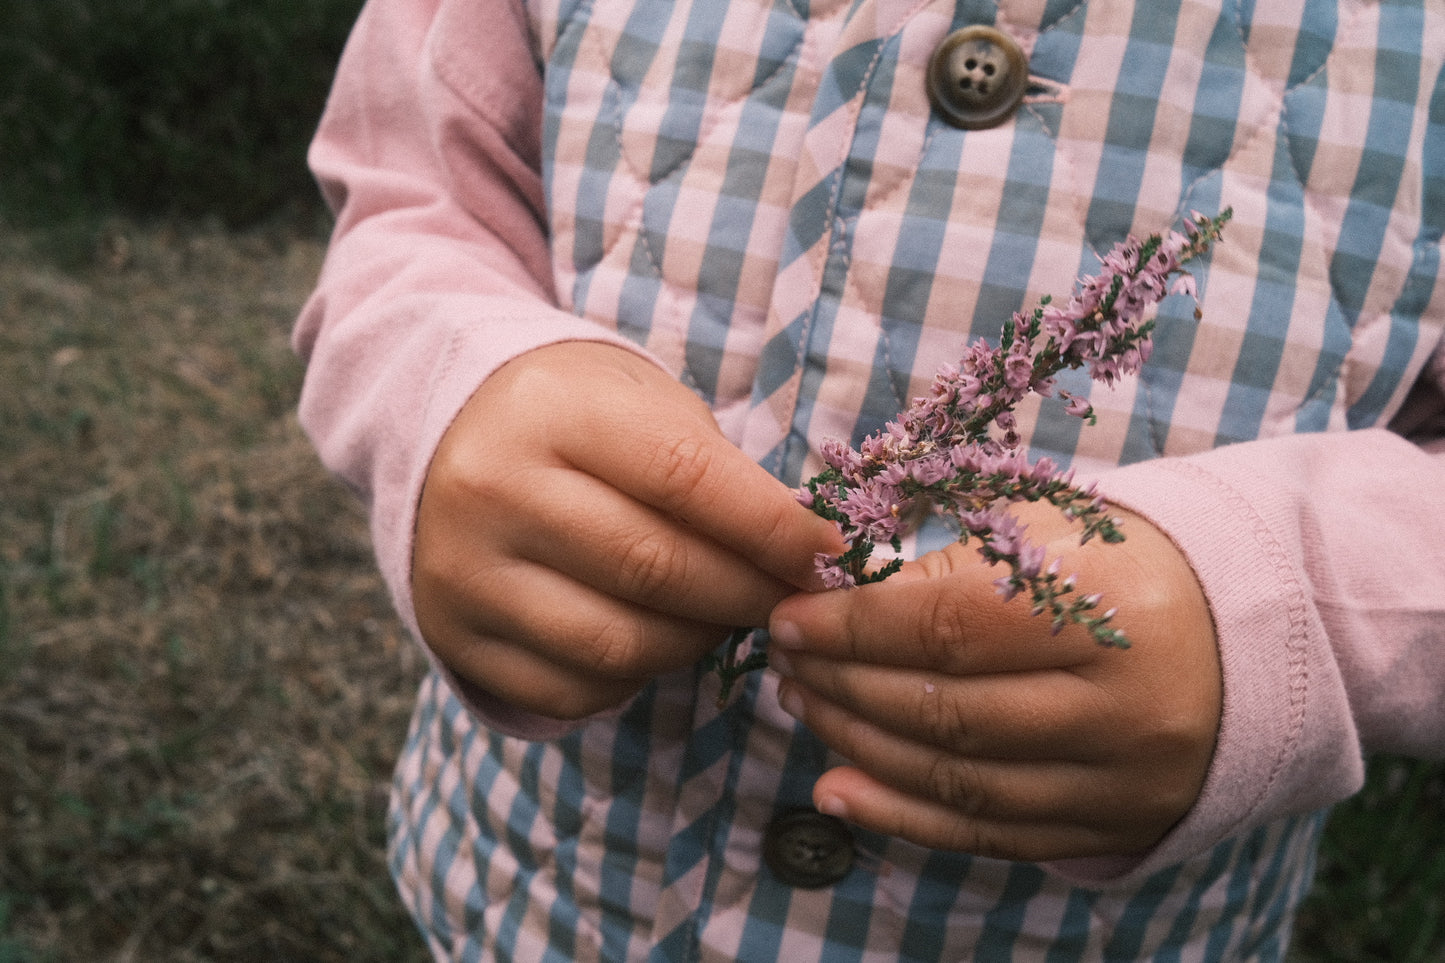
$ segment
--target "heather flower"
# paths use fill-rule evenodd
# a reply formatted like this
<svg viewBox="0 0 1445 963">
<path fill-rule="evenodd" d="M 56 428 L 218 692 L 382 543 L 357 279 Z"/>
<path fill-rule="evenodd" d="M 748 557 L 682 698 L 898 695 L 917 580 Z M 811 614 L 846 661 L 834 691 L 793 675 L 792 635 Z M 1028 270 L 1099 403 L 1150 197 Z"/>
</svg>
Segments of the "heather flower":
<svg viewBox="0 0 1445 963">
<path fill-rule="evenodd" d="M 838 510 L 846 517 L 849 525 L 872 542 L 889 542 L 897 537 L 902 511 L 908 500 L 897 487 L 880 478 L 866 479 L 864 484 L 848 490 L 837 503 Z"/>
<path fill-rule="evenodd" d="M 851 574 L 832 556 L 825 553 L 818 553 L 815 557 L 815 565 L 825 588 L 833 589 L 853 586 L 855 583 Z"/>
<path fill-rule="evenodd" d="M 865 580 L 875 546 L 897 543 L 902 511 L 919 499 L 957 523 L 962 540 L 977 539 L 984 558 L 1009 565 L 1011 574 L 1000 580 L 1001 593 L 1010 596 L 1027 590 L 1045 610 L 1068 621 L 1079 621 L 1099 603 L 1088 595 L 1062 600 L 1075 591 L 1071 582 L 1043 569 L 1042 552 L 1030 544 L 1001 508 L 1016 501 L 1048 501 L 1082 524 L 1082 538 L 1121 539 L 1105 504 L 1091 489 L 1081 490 L 1048 458 L 1031 464 L 1020 449 L 1014 407 L 1030 394 L 1051 397 L 1058 372 L 1084 367 L 1093 379 L 1109 385 L 1138 372 L 1151 355 L 1152 308 L 1172 293 L 1193 297 L 1197 288 L 1182 266 L 1209 249 L 1230 215 L 1211 219 L 1192 213 L 1182 232 L 1125 241 L 1103 255 L 1099 274 L 1081 279 L 1065 307 L 1046 299 L 1031 312 L 1018 312 L 1005 323 L 997 347 L 978 340 L 968 346 L 960 360 L 940 367 L 927 393 L 881 431 L 865 439 L 851 456 L 830 442 L 825 451 L 827 469 L 800 489 L 800 500 L 836 522 L 851 547 L 847 556 L 827 562 L 829 566 L 850 565 L 854 583 Z M 1092 421 L 1094 408 L 1087 400 L 1061 393 L 1068 414 Z M 1102 628 L 1094 634 L 1113 645 L 1122 641 L 1116 630 Z"/>
<path fill-rule="evenodd" d="M 1109 543 L 1124 540 L 1093 486 L 1080 488 L 1047 457 L 1030 464 L 1020 445 L 1014 408 L 1031 394 L 1052 398 L 1059 372 L 1083 368 L 1106 387 L 1138 372 L 1151 356 L 1154 306 L 1170 294 L 1196 298 L 1196 284 L 1182 266 L 1208 251 L 1231 216 L 1229 209 L 1214 219 L 1192 211 L 1180 231 L 1139 240 L 1131 236 L 1103 255 L 1099 273 L 1082 279 L 1064 306 L 1045 298 L 1031 311 L 1019 311 L 1004 323 L 996 347 L 981 339 L 968 345 L 959 361 L 940 366 L 926 394 L 855 449 L 834 439 L 820 446 L 825 469 L 799 489 L 798 501 L 836 524 L 850 547 L 842 556 L 818 556 L 817 569 L 826 587 L 839 588 L 883 580 L 902 566 L 899 558 L 877 567 L 871 560 L 880 543 L 901 551 L 902 518 L 914 504 L 923 502 L 957 526 L 961 542 L 976 541 L 983 560 L 1008 567 L 994 585 L 1005 600 L 1026 593 L 1036 615 L 1048 615 L 1055 634 L 1069 624 L 1082 625 L 1101 645 L 1127 646 L 1127 638 L 1111 625 L 1114 609 L 1095 615 L 1101 596 L 1078 593 L 1074 576 L 1060 577 L 1058 559 L 1046 567 L 1045 549 L 1028 541 L 1025 528 L 1006 509 L 1011 503 L 1047 501 L 1080 525 L 1080 541 L 1098 537 Z M 735 656 L 747 632 L 741 630 L 729 640 L 726 657 L 718 661 L 725 699 L 733 681 L 765 658 L 758 652 L 739 662 Z M 1095 414 L 1088 400 L 1059 391 L 1066 413 L 1092 423 Z"/>
</svg>

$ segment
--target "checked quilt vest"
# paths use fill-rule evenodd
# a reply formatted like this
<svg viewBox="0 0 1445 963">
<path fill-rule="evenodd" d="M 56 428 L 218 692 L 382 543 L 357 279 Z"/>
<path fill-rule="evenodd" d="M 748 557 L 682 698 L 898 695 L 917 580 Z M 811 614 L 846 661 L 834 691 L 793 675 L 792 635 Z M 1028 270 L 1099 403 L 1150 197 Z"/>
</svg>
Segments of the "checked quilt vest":
<svg viewBox="0 0 1445 963">
<path fill-rule="evenodd" d="M 640 342 L 712 406 L 729 438 L 790 485 L 817 469 L 816 447 L 827 437 L 859 440 L 920 394 L 936 367 L 1046 293 L 1061 297 L 1124 235 L 1168 230 L 1190 211 L 1235 210 L 1225 240 L 1197 270 L 1203 321 L 1185 298 L 1162 305 L 1153 357 L 1141 374 L 1106 392 L 1081 379 L 1062 386 L 1090 398 L 1100 419 L 1090 430 L 1047 404 L 1019 412 L 1030 452 L 1088 471 L 1265 436 L 1363 427 L 1388 422 L 1442 335 L 1439 235 L 1445 219 L 1445 114 L 1439 76 L 1445 53 L 1445 6 L 1431 2 L 1173 0 L 535 0 L 527 5 L 546 91 L 543 155 L 557 291 L 565 307 Z M 710 677 L 686 672 L 660 680 L 619 713 L 553 743 L 525 743 L 482 730 L 434 676 L 425 685 L 397 778 L 392 857 L 406 897 L 438 952 L 452 959 L 844 961 L 1280 960 L 1311 872 L 1321 813 L 1269 824 L 1125 890 L 1075 888 L 1039 867 L 938 852 L 859 832 L 856 863 L 841 883 L 813 890 L 786 885 L 761 866 L 762 835 L 776 813 L 809 803 L 813 779 L 836 759 L 777 707 L 773 681 L 757 673 L 727 709 L 717 709 Z M 940 121 L 925 92 L 928 62 L 945 35 L 977 23 L 1005 32 L 1028 59 L 1029 88 L 1013 116 L 994 128 L 966 131 Z M 950 536 L 923 528 L 913 551 Z M 456 779 L 429 778 L 442 758 Z"/>
</svg>

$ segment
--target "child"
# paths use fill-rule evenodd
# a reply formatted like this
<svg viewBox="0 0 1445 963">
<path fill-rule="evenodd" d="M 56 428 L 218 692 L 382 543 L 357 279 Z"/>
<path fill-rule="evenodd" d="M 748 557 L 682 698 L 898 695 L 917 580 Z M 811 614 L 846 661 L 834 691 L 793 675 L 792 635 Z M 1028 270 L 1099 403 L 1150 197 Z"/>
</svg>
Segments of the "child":
<svg viewBox="0 0 1445 963">
<path fill-rule="evenodd" d="M 668 960 L 1281 959 L 1326 808 L 1356 790 L 1369 749 L 1439 755 L 1445 747 L 1445 301 L 1437 243 L 1445 219 L 1439 90 L 1445 23 L 1427 4 L 1217 5 L 1117 0 L 926 3 L 855 0 L 371 0 L 345 54 L 311 162 L 339 218 L 329 260 L 295 335 L 309 366 L 301 415 L 325 460 L 369 499 L 378 554 L 401 614 L 433 657 L 394 784 L 390 856 L 400 890 L 438 959 Z M 812 556 L 840 548 L 835 531 L 792 500 L 826 438 L 860 439 L 925 389 L 934 370 L 1044 293 L 1062 297 L 1114 242 L 1230 206 L 1225 241 L 1195 268 L 1204 320 L 1180 297 L 1161 307 L 1153 357 L 1138 376 L 1089 392 L 1099 423 L 1085 429 L 1050 402 L 1019 413 L 1024 445 L 1093 477 L 1124 520 L 1124 544 L 1079 547 L 1057 514 L 1030 512 L 1031 532 L 1116 608 L 1133 647 L 1107 650 L 994 595 L 994 572 L 931 520 L 910 529 L 905 570 L 881 585 L 820 592 Z M 737 626 L 769 626 L 772 665 L 723 704 L 702 660 Z"/>
</svg>

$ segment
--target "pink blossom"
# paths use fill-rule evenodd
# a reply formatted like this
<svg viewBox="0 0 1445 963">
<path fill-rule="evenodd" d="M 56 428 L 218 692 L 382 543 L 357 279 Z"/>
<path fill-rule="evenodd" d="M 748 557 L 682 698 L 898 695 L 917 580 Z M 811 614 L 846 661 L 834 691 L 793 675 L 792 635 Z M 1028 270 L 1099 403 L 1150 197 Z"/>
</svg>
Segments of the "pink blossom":
<svg viewBox="0 0 1445 963">
<path fill-rule="evenodd" d="M 844 443 L 836 439 L 829 439 L 824 441 L 820 447 L 820 455 L 827 465 L 850 477 L 856 474 L 862 467 L 862 460 L 858 453 Z"/>
<path fill-rule="evenodd" d="M 1064 410 L 1067 414 L 1082 418 L 1087 418 L 1093 415 L 1093 408 L 1091 404 L 1087 399 L 1070 395 Z"/>
<path fill-rule="evenodd" d="M 996 591 L 1005 602 L 1011 601 L 1018 593 L 1022 587 L 1020 580 L 1012 576 L 1004 576 L 994 580 L 993 584 Z"/>
<path fill-rule="evenodd" d="M 836 507 L 848 518 L 850 523 L 872 541 L 889 541 L 898 535 L 901 512 L 907 500 L 895 486 L 880 482 L 848 490 Z"/>
<path fill-rule="evenodd" d="M 800 491 L 799 500 L 836 520 L 852 547 L 844 557 L 819 556 L 816 564 L 826 586 L 840 587 L 878 579 L 866 565 L 875 544 L 898 539 L 903 517 L 916 500 L 955 520 L 965 538 L 977 540 L 985 560 L 1007 564 L 1010 571 L 995 584 L 1009 598 L 1027 589 L 1037 613 L 1050 615 L 1052 631 L 1084 619 L 1102 644 L 1124 644 L 1117 630 L 1103 626 L 1113 614 L 1085 616 L 1100 603 L 1098 595 L 1078 595 L 1073 575 L 1060 579 L 1057 558 L 1045 569 L 1045 549 L 1031 542 L 1006 505 L 1016 501 L 1049 501 L 1081 526 L 1081 540 L 1101 535 L 1108 542 L 1122 538 L 1093 485 L 1075 489 L 1071 476 L 1046 457 L 1031 464 L 1022 449 L 1015 407 L 1030 394 L 1052 398 L 1059 372 L 1083 368 L 1093 379 L 1109 386 L 1137 373 L 1151 356 L 1154 309 L 1169 295 L 1197 296 L 1197 281 L 1182 268 L 1216 242 L 1231 212 L 1212 219 L 1191 211 L 1182 231 L 1140 240 L 1130 237 L 1103 254 L 1096 275 L 1082 278 L 1065 304 L 1046 299 L 1032 312 L 1018 312 L 1005 324 L 998 348 L 978 339 L 967 345 L 958 361 L 940 366 L 925 395 L 855 449 L 838 441 L 825 442 L 820 452 L 827 468 Z M 1086 399 L 1060 391 L 1065 413 L 1092 422 L 1095 409 Z"/>
<path fill-rule="evenodd" d="M 952 476 L 953 472 L 952 459 L 945 453 L 935 452 L 908 462 L 907 470 L 908 477 L 921 486 L 932 486 Z"/>
<path fill-rule="evenodd" d="M 1028 542 L 1024 542 L 1019 548 L 1017 566 L 1017 575 L 1026 580 L 1032 580 L 1038 577 L 1042 570 L 1045 557 L 1045 550 L 1043 546 Z"/>
<path fill-rule="evenodd" d="M 825 553 L 818 553 L 815 557 L 815 566 L 825 588 L 832 589 L 851 587 L 855 584 L 852 575 L 841 566 L 834 557 Z"/>
</svg>

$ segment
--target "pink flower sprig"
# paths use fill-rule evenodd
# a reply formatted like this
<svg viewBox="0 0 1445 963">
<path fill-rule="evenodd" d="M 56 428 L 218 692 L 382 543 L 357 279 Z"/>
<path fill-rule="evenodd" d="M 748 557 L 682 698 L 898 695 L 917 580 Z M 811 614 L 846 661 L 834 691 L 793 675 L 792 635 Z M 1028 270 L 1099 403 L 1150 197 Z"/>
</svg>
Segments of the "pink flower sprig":
<svg viewBox="0 0 1445 963">
<path fill-rule="evenodd" d="M 1085 627 L 1101 645 L 1128 647 L 1127 637 L 1111 625 L 1113 609 L 1095 615 L 1102 598 L 1078 592 L 1073 576 L 1060 577 L 1058 558 L 1047 566 L 1043 547 L 1028 541 L 1024 527 L 1006 508 L 1013 503 L 1046 501 L 1080 524 L 1080 541 L 1122 542 L 1124 536 L 1093 486 L 1079 487 L 1047 457 L 1030 463 L 1021 449 L 1014 409 L 1029 395 L 1060 398 L 1067 413 L 1092 424 L 1096 418 L 1089 402 L 1059 389 L 1055 380 L 1062 371 L 1086 368 L 1092 379 L 1108 386 L 1138 371 L 1151 355 L 1154 307 L 1171 293 L 1196 297 L 1195 281 L 1183 266 L 1210 250 L 1233 213 L 1227 209 L 1214 219 L 1193 212 L 1180 232 L 1126 239 L 1103 256 L 1099 273 L 1081 279 L 1073 296 L 1062 306 L 1045 296 L 1031 312 L 1017 312 L 1004 323 L 996 348 L 981 339 L 970 344 L 960 361 L 939 368 L 927 393 L 855 449 L 840 441 L 826 441 L 820 452 L 826 467 L 799 489 L 799 502 L 836 524 L 850 547 L 840 556 L 819 555 L 817 565 L 825 585 L 836 588 L 882 581 L 902 567 L 899 557 L 873 566 L 874 551 L 883 543 L 900 552 L 903 528 L 922 511 L 932 510 L 956 522 L 962 541 L 976 540 L 983 560 L 1008 566 L 994 584 L 1006 601 L 1025 593 L 1032 601 L 1034 615 L 1049 615 L 1055 634 L 1071 623 Z M 715 666 L 724 680 L 723 701 L 737 677 L 766 662 L 761 652 L 737 657 L 748 632 L 735 632 Z"/>
<path fill-rule="evenodd" d="M 840 587 L 882 580 L 902 565 L 896 559 L 876 570 L 868 568 L 876 545 L 887 542 L 897 550 L 903 522 L 924 504 L 958 523 L 963 542 L 976 537 L 985 560 L 1009 564 L 1010 573 L 997 581 L 1006 599 L 1029 590 L 1036 606 L 1053 614 L 1056 631 L 1069 622 L 1088 622 L 1097 639 L 1107 644 L 1126 644 L 1105 618 L 1085 619 L 1098 603 L 1091 595 L 1061 603 L 1075 588 L 1068 579 L 1058 580 L 1055 565 L 1045 571 L 1043 549 L 1027 541 L 1022 526 L 1004 510 L 1009 503 L 1047 501 L 1081 524 L 1081 543 L 1097 536 L 1111 543 L 1124 539 L 1092 485 L 1081 489 L 1047 457 L 1031 464 L 1020 450 L 1014 410 L 1028 395 L 1061 396 L 1068 413 L 1094 423 L 1092 405 L 1057 388 L 1055 376 L 1067 369 L 1087 368 L 1092 378 L 1108 385 L 1138 371 L 1151 354 L 1152 309 L 1169 294 L 1195 295 L 1194 278 L 1182 269 L 1217 241 L 1232 212 L 1228 210 L 1212 220 L 1195 213 L 1180 232 L 1127 239 L 1103 256 L 1100 273 L 1080 280 L 1077 292 L 1061 307 L 1046 296 L 1032 312 L 1018 312 L 1004 324 L 997 348 L 975 340 L 959 362 L 943 366 L 934 377 L 929 393 L 855 449 L 833 440 L 820 450 L 827 467 L 800 489 L 800 502 L 838 525 L 851 548 L 841 556 L 817 559 L 825 585 Z"/>
</svg>

